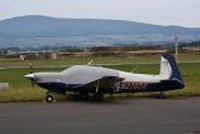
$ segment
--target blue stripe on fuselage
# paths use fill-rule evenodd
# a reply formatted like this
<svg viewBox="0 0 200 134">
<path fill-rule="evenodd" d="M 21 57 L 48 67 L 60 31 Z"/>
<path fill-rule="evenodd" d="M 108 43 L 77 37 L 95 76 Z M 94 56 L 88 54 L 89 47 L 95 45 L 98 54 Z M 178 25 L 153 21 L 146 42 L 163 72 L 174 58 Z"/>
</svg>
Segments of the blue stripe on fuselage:
<svg viewBox="0 0 200 134">
<path fill-rule="evenodd" d="M 118 84 L 115 88 L 114 92 L 117 93 L 135 92 L 149 92 L 160 91 L 164 91 L 180 89 L 184 88 L 184 84 L 180 83 L 179 81 L 173 80 L 165 80 L 167 81 L 162 81 L 157 83 L 153 83 L 137 82 L 123 82 Z"/>
</svg>

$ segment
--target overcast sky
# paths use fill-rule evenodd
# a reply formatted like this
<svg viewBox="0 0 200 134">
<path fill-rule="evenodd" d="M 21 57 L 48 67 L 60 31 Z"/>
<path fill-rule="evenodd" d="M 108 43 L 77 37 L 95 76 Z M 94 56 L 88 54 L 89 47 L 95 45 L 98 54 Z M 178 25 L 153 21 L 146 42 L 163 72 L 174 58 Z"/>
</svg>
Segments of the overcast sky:
<svg viewBox="0 0 200 134">
<path fill-rule="evenodd" d="M 178 25 L 192 27 L 200 27 L 200 0 L 0 0 L 0 20 L 17 16 L 30 15 L 36 14 L 39 15 L 45 15 L 57 17 L 68 18 L 100 18 L 113 19 L 128 20 L 149 23 L 155 24 L 170 25 Z"/>
</svg>

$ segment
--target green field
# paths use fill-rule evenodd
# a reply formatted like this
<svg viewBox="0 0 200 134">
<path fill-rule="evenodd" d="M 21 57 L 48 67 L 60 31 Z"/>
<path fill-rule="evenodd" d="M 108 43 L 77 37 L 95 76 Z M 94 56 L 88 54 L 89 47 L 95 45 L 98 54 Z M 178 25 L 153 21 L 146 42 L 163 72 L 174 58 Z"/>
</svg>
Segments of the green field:
<svg viewBox="0 0 200 134">
<path fill-rule="evenodd" d="M 64 57 L 59 58 L 56 60 L 31 60 L 21 61 L 17 58 L 0 58 L 0 67 L 5 66 L 25 66 L 29 65 L 30 61 L 33 65 L 68 65 L 83 64 L 87 64 L 90 60 L 94 60 L 95 63 L 100 64 L 119 64 L 117 63 L 124 64 L 130 63 L 147 62 L 159 62 L 160 60 L 160 55 L 146 55 L 144 56 L 124 56 L 126 57 L 120 56 L 114 56 L 116 57 L 110 56 L 97 56 L 79 57 L 72 57 L 74 56 Z M 187 61 L 196 60 L 200 60 L 200 54 L 180 54 L 179 57 L 179 61 Z"/>
<path fill-rule="evenodd" d="M 29 73 L 29 69 L 12 69 L 6 68 L 8 69 L 0 69 L 0 82 L 9 82 L 10 88 L 6 90 L 0 92 L 0 102 L 34 101 L 41 101 L 44 99 L 46 90 L 44 90 L 38 87 L 32 90 L 31 85 L 29 81 L 23 77 L 25 74 Z M 66 58 L 54 61 L 50 60 L 38 60 L 21 62 L 17 59 L 0 59 L 1 66 L 20 65 L 28 65 L 31 61 L 35 65 L 63 65 L 84 64 L 93 59 L 95 60 L 95 63 L 99 64 L 106 63 L 104 64 L 117 63 L 121 63 L 125 64 L 141 62 L 158 62 L 161 58 L 157 55 L 153 55 L 149 56 L 145 56 L 125 57 L 114 57 L 116 58 L 110 57 L 74 57 Z M 184 96 L 200 96 L 200 63 L 192 63 L 190 64 L 180 64 L 180 69 L 183 75 L 186 85 L 186 87 L 182 90 L 172 91 L 165 93 L 169 96 L 175 97 Z M 108 66 L 109 68 L 113 68 L 126 71 L 130 71 L 129 72 L 135 68 L 137 68 L 136 72 L 141 73 L 151 73 L 155 74 L 159 73 L 159 65 L 121 65 L 119 66 Z M 179 61 L 185 61 L 200 60 L 200 55 L 182 55 L 179 57 Z M 122 96 L 135 97 L 148 97 L 153 94 L 147 93 L 140 93 L 138 94 L 122 94 Z M 34 68 L 34 72 L 41 71 L 60 71 L 64 68 L 53 68 L 49 69 L 45 68 Z"/>
</svg>

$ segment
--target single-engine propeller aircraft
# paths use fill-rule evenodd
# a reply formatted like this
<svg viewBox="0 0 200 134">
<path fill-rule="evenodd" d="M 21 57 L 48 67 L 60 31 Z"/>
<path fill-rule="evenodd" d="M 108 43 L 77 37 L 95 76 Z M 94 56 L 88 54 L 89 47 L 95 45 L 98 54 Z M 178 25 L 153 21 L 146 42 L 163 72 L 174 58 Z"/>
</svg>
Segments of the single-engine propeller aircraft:
<svg viewBox="0 0 200 134">
<path fill-rule="evenodd" d="M 174 57 L 169 54 L 163 54 L 161 57 L 160 68 L 160 72 L 158 75 L 144 74 L 131 73 L 112 69 L 96 66 L 86 65 L 76 65 L 72 66 L 61 72 L 45 72 L 31 73 L 24 76 L 34 82 L 41 87 L 47 89 L 47 93 L 46 100 L 47 102 L 51 102 L 55 99 L 52 93 L 57 93 L 64 94 L 68 91 L 77 93 L 81 96 L 84 95 L 93 94 L 96 100 L 102 100 L 104 94 L 111 93 L 109 94 L 117 93 L 140 92 L 162 92 L 170 90 L 183 89 L 184 87 L 184 82 L 180 73 Z"/>
</svg>

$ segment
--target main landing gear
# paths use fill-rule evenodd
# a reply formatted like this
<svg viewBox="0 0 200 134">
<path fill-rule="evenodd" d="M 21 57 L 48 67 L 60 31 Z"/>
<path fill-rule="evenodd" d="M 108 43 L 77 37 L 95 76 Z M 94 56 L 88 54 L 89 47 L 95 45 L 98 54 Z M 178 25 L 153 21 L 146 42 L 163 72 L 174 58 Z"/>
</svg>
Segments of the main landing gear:
<svg viewBox="0 0 200 134">
<path fill-rule="evenodd" d="M 100 87 L 100 83 L 98 79 L 97 82 L 98 83 L 96 83 L 94 97 L 95 101 L 99 101 L 97 102 L 103 101 L 104 97 L 102 92 L 101 91 L 99 87 Z"/>
<path fill-rule="evenodd" d="M 94 94 L 94 97 L 95 101 L 100 102 L 104 100 L 104 97 L 102 93 L 98 93 Z"/>
<path fill-rule="evenodd" d="M 91 101 L 89 100 L 94 101 L 98 102 L 103 101 L 103 94 L 99 93 L 95 93 L 91 96 L 88 94 L 84 94 L 80 93 L 80 94 L 73 95 L 73 98 L 76 100 L 81 101 L 79 100 L 87 101 Z"/>
<path fill-rule="evenodd" d="M 165 92 L 159 92 L 159 94 L 155 97 L 158 99 L 167 99 L 167 96 L 163 93 Z"/>
<path fill-rule="evenodd" d="M 73 98 L 76 100 L 89 100 L 89 95 L 86 93 L 75 93 L 77 94 L 73 95 Z"/>
</svg>

